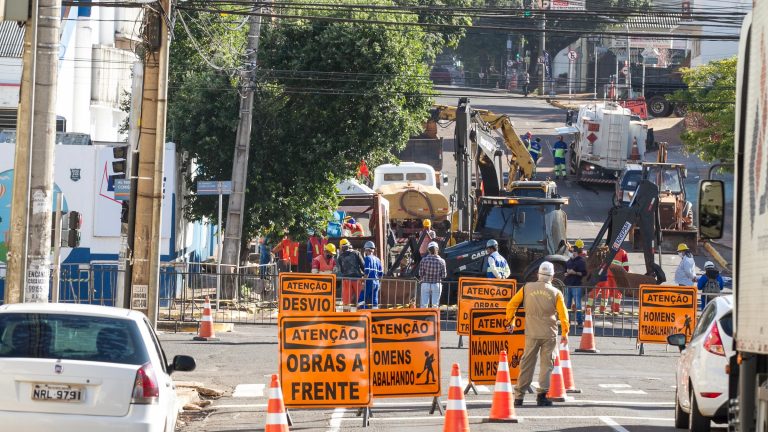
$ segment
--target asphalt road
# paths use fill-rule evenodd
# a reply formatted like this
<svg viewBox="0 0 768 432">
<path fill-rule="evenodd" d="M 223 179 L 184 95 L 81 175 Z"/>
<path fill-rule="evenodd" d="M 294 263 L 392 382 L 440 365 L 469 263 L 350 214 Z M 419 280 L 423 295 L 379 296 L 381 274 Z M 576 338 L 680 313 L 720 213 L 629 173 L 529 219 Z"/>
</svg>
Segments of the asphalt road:
<svg viewBox="0 0 768 432">
<path fill-rule="evenodd" d="M 478 386 L 479 394 L 466 396 L 471 429 L 487 431 L 587 431 L 652 432 L 673 430 L 674 371 L 678 353 L 661 345 L 646 345 L 645 355 L 639 356 L 633 339 L 597 337 L 597 346 L 601 352 L 596 354 L 571 353 L 576 385 L 583 393 L 572 395 L 573 400 L 548 408 L 534 407 L 532 394 L 527 396 L 526 405 L 515 412 L 523 421 L 514 425 L 481 423 L 488 415 L 492 398 L 493 386 Z M 254 326 L 240 325 L 231 333 L 219 334 L 220 342 L 192 342 L 192 334 L 168 333 L 161 335 L 163 345 L 169 356 L 183 353 L 193 355 L 198 363 L 198 369 L 191 373 L 179 373 L 175 379 L 200 381 L 226 392 L 224 397 L 213 402 L 212 409 L 200 413 L 182 415 L 181 431 L 244 431 L 263 430 L 267 400 L 265 386 L 269 386 L 269 376 L 278 370 L 277 332 L 275 326 Z M 443 426 L 443 417 L 429 414 L 431 398 L 414 399 L 375 399 L 369 431 L 439 431 Z M 354 409 L 297 410 L 291 410 L 294 430 L 333 431 L 361 429 L 362 421 Z M 457 362 L 461 365 L 463 380 L 467 379 L 468 350 L 457 348 L 458 339 L 454 332 L 442 332 L 440 365 L 442 392 L 441 402 L 445 405 L 451 364 Z M 578 346 L 579 338 L 573 337 L 570 343 L 572 348 Z"/>
</svg>

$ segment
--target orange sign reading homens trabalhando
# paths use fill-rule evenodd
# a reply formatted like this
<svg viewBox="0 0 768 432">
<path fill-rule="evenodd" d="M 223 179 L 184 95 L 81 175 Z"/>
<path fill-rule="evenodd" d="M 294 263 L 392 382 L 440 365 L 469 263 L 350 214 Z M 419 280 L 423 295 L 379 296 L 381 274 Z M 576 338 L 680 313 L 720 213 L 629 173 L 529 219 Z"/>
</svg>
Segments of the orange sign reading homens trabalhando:
<svg viewBox="0 0 768 432">
<path fill-rule="evenodd" d="M 696 322 L 697 301 L 697 287 L 685 286 L 640 285 L 639 327 L 638 340 L 645 343 L 661 343 L 666 344 L 668 335 L 681 333 L 685 335 L 690 342 Z"/>
<path fill-rule="evenodd" d="M 369 362 L 370 334 L 369 336 L 370 320 L 366 313 L 333 313 L 308 316 L 284 316 L 279 318 L 280 379 L 286 407 L 367 407 L 371 401 L 371 370 Z"/>
<path fill-rule="evenodd" d="M 371 363 L 373 396 L 389 397 L 440 396 L 440 371 L 439 312 L 434 309 L 400 309 L 398 310 L 373 310 L 369 312 L 371 316 Z"/>
<path fill-rule="evenodd" d="M 458 296 L 458 313 L 457 334 L 462 335 L 469 335 L 470 331 L 470 311 L 474 309 L 504 308 L 516 292 L 516 281 L 511 279 L 499 279 L 463 277 L 459 279 Z"/>
<path fill-rule="evenodd" d="M 508 333 L 507 328 L 510 324 L 506 318 L 506 309 L 495 308 L 493 309 L 475 309 L 470 312 L 471 329 L 469 347 L 469 380 L 477 384 L 491 384 L 495 382 L 499 359 L 499 355 L 502 350 L 506 351 L 509 364 L 509 371 L 511 382 L 516 383 L 518 378 L 520 361 L 523 355 L 525 343 L 525 313 L 523 308 L 519 308 L 515 316 L 513 333 Z"/>
<path fill-rule="evenodd" d="M 336 276 L 332 274 L 288 273 L 280 273 L 279 278 L 280 291 L 279 310 L 280 315 L 334 312 L 336 295 Z"/>
</svg>

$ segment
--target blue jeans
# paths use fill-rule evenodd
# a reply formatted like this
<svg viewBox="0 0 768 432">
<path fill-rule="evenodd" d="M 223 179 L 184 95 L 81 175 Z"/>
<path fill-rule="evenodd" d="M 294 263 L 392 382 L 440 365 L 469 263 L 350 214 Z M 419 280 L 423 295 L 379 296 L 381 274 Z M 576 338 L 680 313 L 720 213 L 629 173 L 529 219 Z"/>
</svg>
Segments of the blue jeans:
<svg viewBox="0 0 768 432">
<path fill-rule="evenodd" d="M 442 288 L 441 283 L 433 283 L 421 282 L 421 288 L 420 303 L 419 307 L 424 308 L 430 307 L 437 308 L 439 307 L 439 301 Z"/>
<path fill-rule="evenodd" d="M 566 287 L 566 296 L 565 298 L 566 308 L 570 311 L 573 302 L 574 303 L 578 312 L 576 314 L 576 320 L 578 325 L 582 325 L 583 323 L 582 301 L 583 291 L 583 287 Z"/>
<path fill-rule="evenodd" d="M 364 289 L 360 291 L 359 295 L 357 309 L 378 309 L 379 297 L 380 281 L 376 280 L 366 280 L 365 283 Z"/>
</svg>

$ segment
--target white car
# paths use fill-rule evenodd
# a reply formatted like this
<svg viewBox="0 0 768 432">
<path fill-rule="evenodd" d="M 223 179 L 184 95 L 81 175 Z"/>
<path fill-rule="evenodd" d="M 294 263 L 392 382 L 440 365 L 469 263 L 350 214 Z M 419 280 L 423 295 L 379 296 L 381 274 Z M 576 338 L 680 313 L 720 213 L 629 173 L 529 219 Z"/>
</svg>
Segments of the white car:
<svg viewBox="0 0 768 432">
<path fill-rule="evenodd" d="M 32 432 L 81 432 L 86 431 L 135 432 L 174 432 L 178 410 L 175 386 L 170 376 L 173 371 L 192 371 L 196 362 L 189 356 L 175 356 L 172 365 L 168 363 L 153 328 L 142 313 L 125 309 L 88 305 L 64 304 L 27 304 L 0 305 L 0 420 L 1 430 Z"/>
<path fill-rule="evenodd" d="M 711 421 L 722 423 L 727 421 L 728 399 L 728 376 L 726 372 L 726 366 L 734 352 L 732 348 L 733 326 L 732 322 L 733 296 L 727 295 L 712 299 L 703 310 L 692 335 L 691 342 L 686 346 L 685 335 L 677 334 L 668 336 L 668 342 L 681 348 L 682 352 L 678 364 L 676 375 L 676 392 L 675 427 L 698 432 L 710 431 Z"/>
</svg>

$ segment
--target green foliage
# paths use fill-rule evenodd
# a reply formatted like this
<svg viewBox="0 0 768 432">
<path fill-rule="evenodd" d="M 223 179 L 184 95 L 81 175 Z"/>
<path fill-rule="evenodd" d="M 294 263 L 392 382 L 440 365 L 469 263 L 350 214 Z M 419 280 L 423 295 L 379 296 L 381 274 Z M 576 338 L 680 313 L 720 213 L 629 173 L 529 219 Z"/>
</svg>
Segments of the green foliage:
<svg viewBox="0 0 768 432">
<path fill-rule="evenodd" d="M 735 111 L 737 64 L 736 56 L 728 59 L 716 61 L 694 68 L 682 69 L 683 79 L 689 88 L 675 92 L 674 100 L 683 102 L 687 109 L 685 124 L 686 129 L 681 136 L 685 148 L 707 162 L 732 159 L 734 151 Z"/>
<path fill-rule="evenodd" d="M 281 232 L 285 228 L 299 239 L 310 228 L 322 227 L 338 203 L 335 186 L 340 181 L 354 176 L 358 164 L 364 159 L 371 167 L 392 159 L 392 151 L 403 148 L 409 136 L 419 132 L 428 115 L 431 87 L 425 62 L 432 55 L 425 34 L 420 28 L 385 26 L 360 23 L 284 19 L 265 23 L 262 30 L 250 151 L 243 232 L 253 235 L 266 232 Z M 197 171 L 189 173 L 187 181 L 230 178 L 239 110 L 238 86 L 231 73 L 214 71 L 200 63 L 200 57 L 188 36 L 177 26 L 171 53 L 172 96 L 169 101 L 169 136 L 197 162 Z M 214 217 L 216 199 L 190 196 L 185 209 L 192 218 Z M 415 14 L 353 12 L 356 19 L 413 21 L 424 19 Z M 227 35 L 234 30 L 230 27 L 200 29 L 188 22 L 195 40 L 215 44 L 218 33 Z M 297 15 L 318 14 L 317 10 L 293 11 Z M 447 35 L 441 43 L 452 43 L 452 35 Z M 218 65 L 227 64 L 227 58 L 219 58 Z"/>
</svg>

